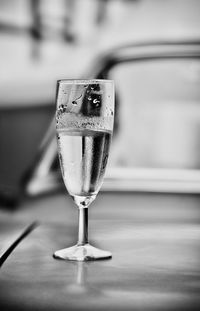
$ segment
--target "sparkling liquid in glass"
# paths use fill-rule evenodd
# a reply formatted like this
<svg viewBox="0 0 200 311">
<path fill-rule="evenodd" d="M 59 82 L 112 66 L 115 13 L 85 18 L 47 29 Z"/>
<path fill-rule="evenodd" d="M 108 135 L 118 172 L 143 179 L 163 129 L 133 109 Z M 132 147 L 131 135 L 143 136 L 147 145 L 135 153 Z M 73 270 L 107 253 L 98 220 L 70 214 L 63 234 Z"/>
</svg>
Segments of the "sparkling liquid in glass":
<svg viewBox="0 0 200 311">
<path fill-rule="evenodd" d="M 90 130 L 86 129 L 85 130 L 75 129 L 63 129 L 57 131 L 58 151 L 63 179 L 70 195 L 86 197 L 91 196 L 96 196 L 102 184 L 106 166 L 111 142 L 111 131 Z"/>
</svg>

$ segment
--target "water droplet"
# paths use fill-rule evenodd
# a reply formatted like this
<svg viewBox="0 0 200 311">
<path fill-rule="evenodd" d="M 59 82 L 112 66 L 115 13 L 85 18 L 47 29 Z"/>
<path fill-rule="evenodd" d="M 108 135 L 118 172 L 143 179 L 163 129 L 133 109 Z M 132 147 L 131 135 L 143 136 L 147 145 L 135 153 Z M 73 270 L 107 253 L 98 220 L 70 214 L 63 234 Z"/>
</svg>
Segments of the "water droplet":
<svg viewBox="0 0 200 311">
<path fill-rule="evenodd" d="M 76 101 L 72 101 L 73 106 L 74 105 L 77 105 L 77 102 Z"/>
<path fill-rule="evenodd" d="M 96 99 L 95 100 L 94 98 L 93 103 L 97 108 L 99 105 L 100 101 Z"/>
<path fill-rule="evenodd" d="M 82 93 L 77 99 L 76 97 L 76 101 L 81 99 L 82 95 Z"/>
<path fill-rule="evenodd" d="M 88 96 L 88 100 L 91 101 L 92 99 L 92 97 L 90 96 Z"/>
</svg>

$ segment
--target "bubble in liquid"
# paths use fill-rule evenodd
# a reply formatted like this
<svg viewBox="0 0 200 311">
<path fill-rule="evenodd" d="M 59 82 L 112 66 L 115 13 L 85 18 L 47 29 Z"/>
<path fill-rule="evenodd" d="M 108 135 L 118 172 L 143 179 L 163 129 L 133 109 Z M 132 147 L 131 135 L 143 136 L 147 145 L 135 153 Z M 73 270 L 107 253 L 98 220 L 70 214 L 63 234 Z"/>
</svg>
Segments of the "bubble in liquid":
<svg viewBox="0 0 200 311">
<path fill-rule="evenodd" d="M 107 154 L 106 154 L 103 160 L 103 164 L 102 167 L 104 170 L 107 164 L 108 156 Z"/>
<path fill-rule="evenodd" d="M 75 167 L 74 166 L 74 162 L 72 160 L 70 163 L 71 168 Z"/>
</svg>

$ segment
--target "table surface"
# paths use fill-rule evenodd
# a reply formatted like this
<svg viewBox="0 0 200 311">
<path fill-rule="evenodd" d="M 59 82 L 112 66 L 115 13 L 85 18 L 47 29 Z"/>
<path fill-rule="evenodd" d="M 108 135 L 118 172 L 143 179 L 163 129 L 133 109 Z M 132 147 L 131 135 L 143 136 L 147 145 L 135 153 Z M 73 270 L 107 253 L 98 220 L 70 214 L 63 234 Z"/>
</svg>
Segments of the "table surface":
<svg viewBox="0 0 200 311">
<path fill-rule="evenodd" d="M 20 233 L 26 225 L 34 220 L 39 220 L 39 225 L 20 243 L 3 264 L 0 271 L 0 310 L 180 310 L 199 310 L 200 301 L 200 195 L 181 195 L 133 193 L 101 193 L 89 211 L 89 226 L 90 240 L 94 245 L 112 251 L 113 259 L 93 262 L 71 262 L 53 259 L 52 254 L 55 250 L 71 245 L 76 242 L 77 234 L 77 211 L 70 198 L 63 194 L 29 200 L 24 201 L 17 211 L 11 213 L 1 210 L 0 215 L 0 247 L 5 249 Z"/>
</svg>

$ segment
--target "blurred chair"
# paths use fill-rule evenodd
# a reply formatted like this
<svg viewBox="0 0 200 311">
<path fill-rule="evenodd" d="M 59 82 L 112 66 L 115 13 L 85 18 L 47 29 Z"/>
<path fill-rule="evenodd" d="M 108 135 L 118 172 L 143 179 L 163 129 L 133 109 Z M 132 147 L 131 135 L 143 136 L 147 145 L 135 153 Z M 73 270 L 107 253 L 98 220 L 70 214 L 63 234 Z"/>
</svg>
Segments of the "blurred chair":
<svg viewBox="0 0 200 311">
<path fill-rule="evenodd" d="M 103 190 L 149 191 L 200 192 L 200 151 L 199 147 L 200 135 L 200 93 L 199 89 L 200 75 L 200 41 L 172 42 L 153 42 L 136 44 L 120 47 L 99 56 L 91 67 L 91 71 L 83 78 L 93 78 L 114 79 L 116 87 L 116 113 L 112 151 Z M 34 195 L 55 190 L 63 187 L 57 156 L 55 136 L 55 127 L 52 123 L 48 130 L 42 146 L 38 153 L 36 160 L 28 171 L 23 186 L 27 195 Z"/>
<path fill-rule="evenodd" d="M 54 110 L 52 103 L 42 105 L 11 105 L 5 106 L 0 108 L 0 140 L 1 144 L 0 161 L 0 202 L 1 206 L 14 207 L 25 191 L 22 184 L 22 179 L 26 173 L 27 169 L 37 158 L 38 147 L 41 143 L 41 139 L 45 133 L 49 123 L 53 116 Z"/>
</svg>

